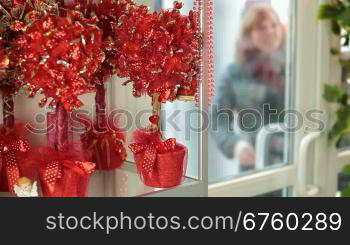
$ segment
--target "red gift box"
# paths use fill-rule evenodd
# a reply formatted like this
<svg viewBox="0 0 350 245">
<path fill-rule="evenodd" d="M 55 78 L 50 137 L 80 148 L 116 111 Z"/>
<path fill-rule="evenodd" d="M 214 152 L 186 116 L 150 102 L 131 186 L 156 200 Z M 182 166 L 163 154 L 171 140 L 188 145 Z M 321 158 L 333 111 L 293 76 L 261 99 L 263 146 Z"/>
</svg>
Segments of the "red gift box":
<svg viewBox="0 0 350 245">
<path fill-rule="evenodd" d="M 95 164 L 90 162 L 86 162 L 67 160 L 61 161 L 52 161 L 41 167 L 39 171 L 42 192 L 45 197 L 85 197 L 87 193 L 89 179 L 93 172 L 95 168 Z"/>
<path fill-rule="evenodd" d="M 83 115 L 79 115 L 81 122 L 85 127 L 85 131 L 80 137 L 82 145 L 84 149 L 90 151 L 92 154 L 92 160 L 96 165 L 96 170 L 103 170 L 107 171 L 116 169 L 121 167 L 126 160 L 127 154 L 125 147 L 125 140 L 126 136 L 125 132 L 118 128 L 116 126 L 114 121 L 110 121 L 106 126 L 101 128 L 97 124 L 94 125 L 91 119 Z M 107 122 L 109 120 L 105 118 L 101 121 Z M 102 131 L 98 131 L 99 128 Z"/>
<path fill-rule="evenodd" d="M 148 186 L 160 188 L 169 188 L 177 186 L 183 181 L 186 172 L 188 156 L 188 151 L 186 147 L 180 144 L 176 144 L 173 150 L 166 152 L 160 152 L 155 149 L 157 148 L 148 147 L 144 146 L 144 149 L 138 148 L 140 149 L 134 152 L 133 150 L 137 166 L 138 172 L 144 184 Z"/>
<path fill-rule="evenodd" d="M 31 150 L 31 154 L 27 156 L 26 161 L 29 165 L 36 163 L 38 176 L 40 181 L 43 196 L 48 197 L 82 197 L 86 196 L 90 176 L 91 176 L 95 169 L 96 164 L 91 162 L 91 152 L 87 150 L 83 150 L 80 142 L 74 142 L 72 143 L 66 144 L 62 151 L 58 151 L 50 147 L 38 147 Z"/>
<path fill-rule="evenodd" d="M 122 137 L 117 134 L 118 133 L 113 133 L 109 134 L 110 132 L 105 133 L 101 131 L 101 133 L 91 130 L 81 136 L 81 140 L 83 143 L 85 149 L 90 149 L 93 154 L 93 160 L 96 164 L 96 170 L 112 170 L 121 167 L 126 159 L 126 152 L 123 141 Z"/>
</svg>

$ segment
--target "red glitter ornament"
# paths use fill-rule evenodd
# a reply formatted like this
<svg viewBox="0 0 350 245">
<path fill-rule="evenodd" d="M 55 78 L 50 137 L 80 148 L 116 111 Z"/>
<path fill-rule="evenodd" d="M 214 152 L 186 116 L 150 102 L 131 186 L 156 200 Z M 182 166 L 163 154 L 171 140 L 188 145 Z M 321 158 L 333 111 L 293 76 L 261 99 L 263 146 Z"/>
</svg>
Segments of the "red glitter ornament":
<svg viewBox="0 0 350 245">
<path fill-rule="evenodd" d="M 160 121 L 160 117 L 157 115 L 152 115 L 149 119 L 149 121 L 153 124 L 158 125 Z"/>
<path fill-rule="evenodd" d="M 176 1 L 174 3 L 174 8 L 177 9 L 181 9 L 183 7 L 183 3 Z"/>
</svg>

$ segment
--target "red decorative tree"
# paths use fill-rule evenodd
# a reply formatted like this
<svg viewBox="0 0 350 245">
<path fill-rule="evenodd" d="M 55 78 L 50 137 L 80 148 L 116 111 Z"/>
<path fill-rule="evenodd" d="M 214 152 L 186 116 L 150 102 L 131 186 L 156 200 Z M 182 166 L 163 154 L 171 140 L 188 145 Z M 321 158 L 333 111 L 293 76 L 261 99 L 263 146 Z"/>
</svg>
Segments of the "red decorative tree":
<svg viewBox="0 0 350 245">
<path fill-rule="evenodd" d="M 18 75 L 14 61 L 10 59 L 10 56 L 13 51 L 11 45 L 11 41 L 13 40 L 21 33 L 22 29 L 26 23 L 28 24 L 44 15 L 44 12 L 47 13 L 54 10 L 55 4 L 49 4 L 47 0 L 19 1 L 10 1 L 0 0 L 0 91 L 2 95 L 3 107 L 3 129 L 6 134 L 10 134 L 15 125 L 14 114 L 14 110 L 13 95 L 19 90 Z"/>
<path fill-rule="evenodd" d="M 39 149 L 32 160 L 43 165 L 40 169 L 40 175 L 46 195 L 85 195 L 87 183 L 86 181 L 93 171 L 95 165 L 84 161 L 89 157 L 71 147 L 69 128 L 69 112 L 84 105 L 78 96 L 96 91 L 96 118 L 93 129 L 86 132 L 81 138 L 87 154 L 95 147 L 94 159 L 100 169 L 113 169 L 125 160 L 124 134 L 116 128 L 110 129 L 106 112 L 106 104 L 104 83 L 113 75 L 130 78 L 125 84 L 133 82 L 135 96 L 147 95 L 152 96 L 153 114 L 150 118 L 151 126 L 135 133 L 135 143 L 130 146 L 135 156 L 142 179 L 148 185 L 159 187 L 171 187 L 179 184 L 185 172 L 187 160 L 187 149 L 172 139 L 165 140 L 160 131 L 160 116 L 161 103 L 175 100 L 179 94 L 192 95 L 196 93 L 200 81 L 201 41 L 198 11 L 191 11 L 188 16 L 180 14 L 182 4 L 175 1 L 173 9 L 150 13 L 147 6 L 138 6 L 130 0 L 113 0 L 89 1 L 77 0 L 72 4 L 68 5 L 62 0 L 53 3 L 49 0 L 15 0 L 10 3 L 0 5 L 7 17 L 1 19 L 1 23 L 10 23 L 5 32 L 9 38 L 0 43 L 0 77 L 4 78 L 0 84 L 0 89 L 11 94 L 23 87 L 31 97 L 39 93 L 45 96 L 40 102 L 40 106 L 48 105 L 56 109 L 55 113 L 49 113 L 48 123 L 55 122 L 56 131 L 48 133 L 48 144 L 56 149 Z M 13 127 L 13 101 L 5 105 L 6 113 L 4 121 L 9 128 Z M 113 164 L 107 163 L 108 159 L 100 159 L 112 152 L 120 159 L 113 158 Z M 17 142 L 11 150 L 26 149 L 23 142 Z M 13 146 L 0 144 L 0 153 Z M 104 141 L 113 148 L 106 149 Z M 15 74 L 16 79 L 11 79 L 10 74 Z M 76 184 L 69 184 L 74 180 Z"/>
<path fill-rule="evenodd" d="M 18 70 L 16 66 L 16 55 L 12 45 L 12 40 L 16 39 L 21 33 L 24 27 L 39 18 L 55 10 L 55 4 L 51 4 L 47 1 L 43 0 L 21 1 L 8 1 L 0 0 L 0 92 L 2 96 L 3 110 L 3 123 L 0 127 L 0 171 L 2 166 L 2 172 L 0 176 L 1 190 L 13 192 L 15 184 L 21 176 L 34 177 L 32 168 L 24 165 L 24 157 L 29 150 L 29 145 L 26 139 L 28 133 L 22 123 L 15 123 L 14 110 L 14 104 L 13 97 L 20 87 Z"/>
<path fill-rule="evenodd" d="M 66 11 L 63 16 L 59 16 L 49 15 L 35 22 L 26 28 L 25 32 L 16 39 L 14 46 L 16 54 L 17 63 L 22 73 L 21 86 L 26 87 L 31 96 L 35 96 L 38 92 L 42 94 L 46 97 L 40 101 L 40 106 L 44 106 L 50 97 L 51 99 L 50 106 L 56 108 L 58 120 L 57 135 L 57 149 L 61 150 L 64 146 L 66 142 L 68 129 L 68 112 L 83 105 L 78 96 L 94 91 L 94 87 L 90 83 L 91 78 L 97 70 L 99 66 L 104 60 L 104 54 L 101 48 L 102 42 L 102 32 L 95 24 L 95 19 L 84 18 L 80 12 L 74 11 Z"/>
<path fill-rule="evenodd" d="M 29 24 L 22 27 L 23 33 L 19 35 L 13 43 L 13 51 L 11 59 L 15 61 L 21 74 L 20 85 L 29 92 L 30 96 L 35 96 L 38 92 L 46 97 L 39 102 L 40 106 L 45 106 L 50 98 L 49 106 L 56 108 L 56 114 L 50 114 L 50 119 L 54 118 L 56 128 L 54 132 L 48 132 L 49 148 L 35 149 L 35 153 L 28 157 L 27 161 L 40 163 L 40 179 L 45 196 L 82 196 L 86 194 L 88 179 L 94 169 L 95 163 L 85 161 L 90 159 L 89 152 L 81 150 L 81 145 L 69 141 L 69 128 L 70 120 L 68 113 L 84 104 L 77 97 L 95 90 L 90 81 L 105 57 L 102 48 L 102 32 L 96 25 L 96 18 L 87 18 L 79 11 L 64 10 L 56 15 L 49 14 L 36 20 Z"/>
<path fill-rule="evenodd" d="M 105 83 L 111 80 L 111 77 L 117 73 L 113 60 L 115 59 L 117 51 L 115 45 L 116 28 L 118 24 L 120 17 L 124 15 L 128 12 L 130 8 L 140 8 L 130 0 L 117 1 L 111 0 L 91 1 L 77 0 L 72 2 L 61 1 L 64 7 L 73 10 L 77 10 L 82 12 L 86 15 L 97 20 L 96 24 L 103 31 L 102 42 L 102 48 L 105 54 L 105 60 L 99 66 L 93 77 L 89 82 L 96 90 L 95 102 L 96 106 L 96 116 L 93 125 L 87 125 L 87 132 L 82 135 L 82 141 L 87 148 L 92 148 L 94 152 L 94 159 L 97 163 L 98 169 L 105 170 L 110 170 L 120 167 L 126 159 L 126 151 L 124 147 L 125 138 L 125 134 L 115 126 L 113 120 L 109 120 L 107 115 L 106 100 L 106 94 Z"/>
<path fill-rule="evenodd" d="M 198 88 L 198 83 L 194 82 L 198 73 L 200 58 L 200 35 L 198 32 L 198 24 L 197 13 L 191 11 L 188 16 L 181 15 L 180 11 L 182 4 L 175 2 L 175 8 L 151 14 L 146 11 L 148 9 L 132 9 L 125 15 L 121 17 L 119 26 L 116 29 L 116 35 L 117 56 L 114 61 L 118 70 L 119 77 L 128 77 L 134 85 L 134 96 L 138 97 L 145 94 L 151 96 L 155 96 L 159 95 L 159 101 L 163 103 L 176 99 L 177 90 L 181 87 L 190 87 L 194 85 Z"/>
<path fill-rule="evenodd" d="M 2 129 L 4 136 L 10 133 L 14 126 L 14 110 L 13 95 L 18 89 L 13 82 L 13 73 L 9 70 L 10 64 L 10 58 L 9 60 L 8 52 L 5 48 L 3 40 L 0 40 L 0 91 L 2 95 L 3 109 L 3 125 Z"/>
<path fill-rule="evenodd" d="M 138 97 L 147 94 L 152 97 L 153 114 L 150 118 L 152 126 L 146 129 L 138 130 L 134 136 L 135 143 L 130 146 L 135 156 L 140 174 L 145 184 L 158 187 L 171 187 L 179 184 L 185 172 L 187 160 L 187 150 L 184 146 L 177 144 L 175 139 L 164 140 L 160 131 L 160 114 L 161 104 L 176 99 L 179 88 L 190 87 L 196 90 L 198 86 L 197 76 L 200 68 L 200 47 L 201 37 L 198 31 L 198 12 L 191 11 L 188 16 L 181 15 L 180 11 L 182 4 L 175 1 L 173 9 L 163 10 L 158 13 L 148 13 L 147 8 L 130 8 L 128 12 L 119 19 L 119 24 L 116 28 L 116 39 L 117 55 L 114 61 L 120 77 L 126 77 L 130 79 L 127 83 L 132 82 L 134 86 L 134 96 Z"/>
</svg>

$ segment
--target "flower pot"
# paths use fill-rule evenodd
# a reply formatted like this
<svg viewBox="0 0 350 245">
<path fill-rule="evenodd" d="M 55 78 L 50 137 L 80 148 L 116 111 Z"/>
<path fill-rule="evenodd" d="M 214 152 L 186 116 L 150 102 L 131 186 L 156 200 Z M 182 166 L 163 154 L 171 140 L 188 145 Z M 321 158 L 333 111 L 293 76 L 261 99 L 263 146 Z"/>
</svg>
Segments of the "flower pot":
<svg viewBox="0 0 350 245">
<path fill-rule="evenodd" d="M 95 132 L 87 132 L 81 136 L 81 140 L 83 143 L 84 149 L 89 149 L 92 153 L 92 160 L 96 165 L 96 170 L 100 170 L 107 171 L 116 169 L 121 167 L 126 159 L 126 151 L 123 144 L 120 140 L 116 139 L 116 136 Z"/>
<path fill-rule="evenodd" d="M 186 147 L 180 144 L 176 144 L 175 150 L 170 152 L 164 153 L 156 153 L 156 158 L 152 170 L 148 172 L 142 169 L 142 164 L 145 156 L 145 152 L 135 154 L 135 158 L 137 165 L 138 172 L 144 184 L 148 186 L 160 188 L 169 188 L 174 187 L 180 185 L 184 178 L 186 172 L 188 156 L 188 152 Z"/>
<path fill-rule="evenodd" d="M 85 197 L 87 193 L 89 181 L 91 175 L 95 167 L 95 163 L 72 161 L 53 161 L 42 167 L 39 172 L 40 174 L 40 181 L 42 192 L 44 197 Z"/>
</svg>

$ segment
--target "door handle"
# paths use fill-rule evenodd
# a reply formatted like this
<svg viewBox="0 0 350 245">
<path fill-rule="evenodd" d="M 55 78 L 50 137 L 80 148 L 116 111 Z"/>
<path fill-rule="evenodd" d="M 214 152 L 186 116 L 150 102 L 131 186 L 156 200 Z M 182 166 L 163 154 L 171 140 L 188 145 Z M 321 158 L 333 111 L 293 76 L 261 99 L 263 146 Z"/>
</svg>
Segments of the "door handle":
<svg viewBox="0 0 350 245">
<path fill-rule="evenodd" d="M 319 192 L 319 187 L 313 183 L 309 184 L 307 182 L 307 167 L 309 154 L 312 144 L 315 140 L 321 136 L 321 132 L 312 132 L 304 136 L 300 143 L 299 153 L 297 172 L 297 178 L 298 182 L 297 187 L 297 196 L 314 196 L 318 194 Z"/>
<path fill-rule="evenodd" d="M 257 136 L 256 145 L 256 160 L 257 158 L 256 169 L 258 170 L 262 170 L 266 167 L 266 163 L 268 154 L 269 146 L 268 141 L 271 137 L 273 135 L 278 133 L 282 133 L 284 132 L 283 128 L 283 124 L 279 123 L 273 123 L 275 124 L 270 124 L 262 128 L 259 132 Z"/>
</svg>

